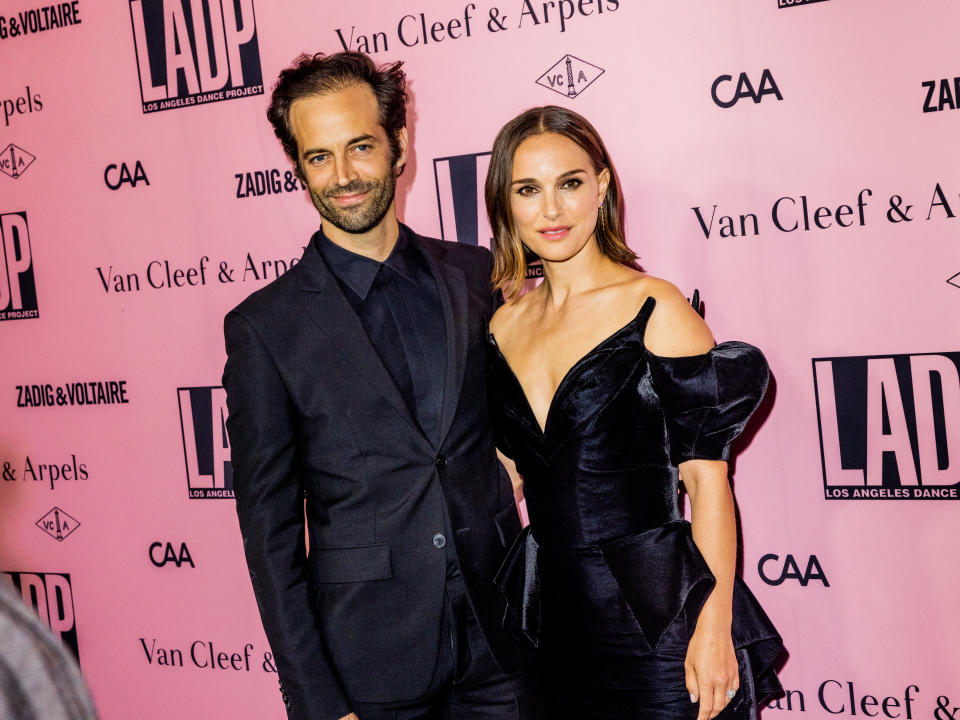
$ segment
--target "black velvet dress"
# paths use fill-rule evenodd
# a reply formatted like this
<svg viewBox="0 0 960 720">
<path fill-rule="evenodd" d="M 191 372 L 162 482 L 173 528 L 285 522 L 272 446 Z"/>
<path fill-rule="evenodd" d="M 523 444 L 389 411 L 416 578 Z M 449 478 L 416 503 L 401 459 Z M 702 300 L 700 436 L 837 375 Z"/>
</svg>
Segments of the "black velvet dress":
<svg viewBox="0 0 960 720">
<path fill-rule="evenodd" d="M 557 389 L 542 432 L 512 370 L 490 335 L 491 415 L 499 448 L 515 461 L 523 480 L 530 523 L 511 550 L 496 579 L 510 601 L 505 623 L 539 650 L 548 718 L 659 720 L 696 719 L 698 709 L 685 687 L 683 660 L 701 608 L 715 582 L 678 508 L 678 464 L 691 458 L 726 460 L 730 441 L 741 432 L 765 392 L 769 371 L 760 350 L 740 342 L 724 342 L 703 355 L 670 359 L 651 354 L 643 344 L 644 331 L 656 301 L 649 297 L 635 318 L 575 363 Z M 752 594 L 738 576 L 733 598 L 733 638 L 740 669 L 740 690 L 719 718 L 756 719 L 758 701 L 781 688 L 772 666 L 782 640 Z"/>
</svg>

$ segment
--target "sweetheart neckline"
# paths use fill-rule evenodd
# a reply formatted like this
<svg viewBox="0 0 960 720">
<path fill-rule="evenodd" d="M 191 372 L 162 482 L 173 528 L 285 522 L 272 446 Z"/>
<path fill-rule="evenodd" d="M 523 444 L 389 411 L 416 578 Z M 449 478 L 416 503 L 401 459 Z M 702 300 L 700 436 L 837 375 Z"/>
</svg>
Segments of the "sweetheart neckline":
<svg viewBox="0 0 960 720">
<path fill-rule="evenodd" d="M 523 399 L 529 418 L 532 418 L 541 438 L 545 437 L 548 430 L 555 403 L 565 385 L 575 370 L 607 344 L 636 323 L 651 302 L 655 303 L 655 299 L 651 294 L 646 299 L 632 319 L 612 333 L 589 350 L 568 368 L 554 391 L 547 408 L 547 412 L 542 427 L 533 410 L 525 389 L 499 345 L 493 333 L 488 331 L 487 335 L 489 340 L 504 364 L 517 386 Z"/>
</svg>

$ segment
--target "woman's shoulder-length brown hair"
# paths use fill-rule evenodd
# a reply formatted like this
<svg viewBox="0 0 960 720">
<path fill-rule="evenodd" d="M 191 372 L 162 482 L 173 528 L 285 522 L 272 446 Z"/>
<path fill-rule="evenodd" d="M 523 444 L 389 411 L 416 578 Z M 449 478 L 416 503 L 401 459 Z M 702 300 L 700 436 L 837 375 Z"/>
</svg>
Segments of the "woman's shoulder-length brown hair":
<svg viewBox="0 0 960 720">
<path fill-rule="evenodd" d="M 624 241 L 623 202 L 616 171 L 601 138 L 590 122 L 576 112 L 557 106 L 543 106 L 529 109 L 511 120 L 500 130 L 494 143 L 485 184 L 485 201 L 493 238 L 494 267 L 492 280 L 495 289 L 503 289 L 508 299 L 515 298 L 526 276 L 528 253 L 517 232 L 512 216 L 510 200 L 514 155 L 518 146 L 529 137 L 545 133 L 555 133 L 569 138 L 587 153 L 596 173 L 608 168 L 610 179 L 595 230 L 598 247 L 602 253 L 616 262 L 635 268 L 637 257 Z"/>
</svg>

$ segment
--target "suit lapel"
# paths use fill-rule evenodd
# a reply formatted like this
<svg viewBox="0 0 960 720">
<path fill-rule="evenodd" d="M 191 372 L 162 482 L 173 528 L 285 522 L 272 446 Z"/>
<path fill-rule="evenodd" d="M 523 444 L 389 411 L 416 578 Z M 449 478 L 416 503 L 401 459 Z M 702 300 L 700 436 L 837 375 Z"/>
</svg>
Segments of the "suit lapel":
<svg viewBox="0 0 960 720">
<path fill-rule="evenodd" d="M 311 240 L 296 268 L 300 292 L 298 298 L 307 314 L 313 319 L 325 339 L 343 355 L 348 363 L 388 401 L 424 442 L 428 442 L 395 383 L 369 339 L 364 328 Z"/>
<path fill-rule="evenodd" d="M 462 270 L 445 262 L 443 249 L 431 243 L 427 243 L 411 231 L 411 236 L 423 252 L 437 285 L 443 312 L 447 342 L 446 353 L 446 370 L 444 378 L 438 447 L 442 445 L 449 431 L 460 398 L 465 366 L 468 328 L 466 279 Z"/>
</svg>

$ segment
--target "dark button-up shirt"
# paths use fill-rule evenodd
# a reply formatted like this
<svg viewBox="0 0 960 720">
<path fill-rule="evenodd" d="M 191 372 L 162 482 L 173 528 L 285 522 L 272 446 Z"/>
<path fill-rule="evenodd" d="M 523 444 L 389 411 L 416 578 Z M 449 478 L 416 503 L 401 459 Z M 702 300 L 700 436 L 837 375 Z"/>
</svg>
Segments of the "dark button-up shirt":
<svg viewBox="0 0 960 720">
<path fill-rule="evenodd" d="M 393 378 L 427 438 L 436 445 L 439 441 L 439 424 L 446 364 L 446 339 L 442 307 L 436 282 L 425 259 L 410 237 L 406 228 L 401 226 L 397 241 L 389 257 L 382 263 L 343 248 L 329 240 L 320 229 L 314 236 L 313 241 L 351 306 L 357 314 L 373 346 Z"/>
</svg>

